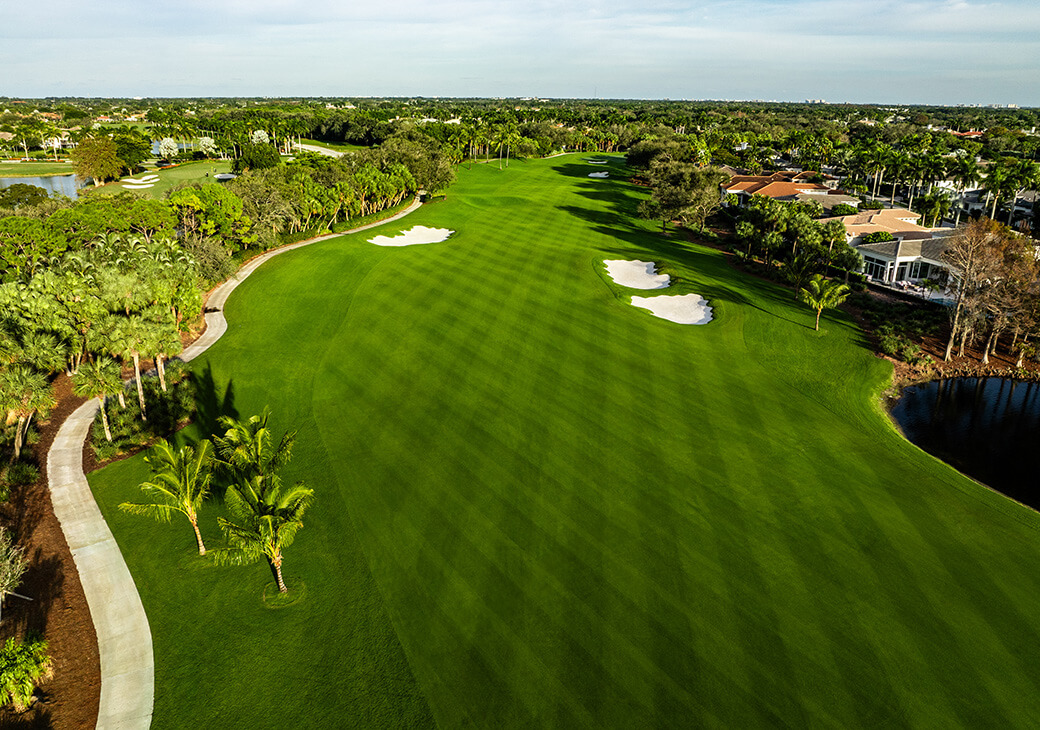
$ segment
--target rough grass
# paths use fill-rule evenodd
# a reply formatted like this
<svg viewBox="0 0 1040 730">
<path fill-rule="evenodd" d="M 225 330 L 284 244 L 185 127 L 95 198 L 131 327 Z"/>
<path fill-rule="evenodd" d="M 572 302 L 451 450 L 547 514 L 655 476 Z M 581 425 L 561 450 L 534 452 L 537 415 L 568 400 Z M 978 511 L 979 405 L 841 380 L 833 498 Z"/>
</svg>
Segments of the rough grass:
<svg viewBox="0 0 1040 730">
<path fill-rule="evenodd" d="M 225 308 L 232 328 L 194 367 L 215 385 L 203 400 L 203 424 L 220 408 L 248 415 L 270 404 L 276 425 L 299 429 L 296 457 L 285 475 L 313 485 L 319 498 L 287 559 L 286 573 L 307 585 L 303 601 L 274 611 L 263 605 L 267 568 L 216 569 L 196 557 L 188 524 L 156 525 L 114 511 L 146 474 L 139 457 L 107 468 L 90 479 L 142 592 L 157 647 L 156 727 L 188 727 L 204 707 L 209 724 L 229 727 L 440 726 L 532 727 L 1027 726 L 1040 714 L 1035 648 L 1040 640 L 1037 515 L 969 481 L 901 439 L 876 404 L 891 367 L 863 348 L 861 334 L 846 317 L 828 311 L 814 333 L 812 313 L 783 288 L 738 273 L 715 251 L 684 244 L 631 217 L 639 194 L 621 179 L 590 180 L 579 156 L 462 171 L 448 197 L 380 230 L 326 241 L 270 261 L 238 289 Z M 707 296 L 717 318 L 707 326 L 684 328 L 631 306 L 601 268 L 604 257 L 655 260 L 673 280 L 672 292 Z M 457 230 L 444 244 L 386 250 L 365 240 L 417 224 Z M 217 546 L 216 503 L 204 512 L 204 533 Z"/>
</svg>

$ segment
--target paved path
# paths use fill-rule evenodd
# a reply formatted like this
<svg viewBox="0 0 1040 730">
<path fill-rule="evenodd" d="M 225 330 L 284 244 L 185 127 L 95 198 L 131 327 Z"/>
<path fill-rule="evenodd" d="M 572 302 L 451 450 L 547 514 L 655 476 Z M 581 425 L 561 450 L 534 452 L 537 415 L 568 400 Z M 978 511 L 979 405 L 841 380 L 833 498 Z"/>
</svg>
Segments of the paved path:
<svg viewBox="0 0 1040 730">
<path fill-rule="evenodd" d="M 99 406 L 97 399 L 91 399 L 68 417 L 61 427 L 48 454 L 47 471 L 53 509 L 60 523 L 78 571 L 97 635 L 100 655 L 101 683 L 98 729 L 126 730 L 149 727 L 153 709 L 154 671 L 150 629 L 136 586 L 115 540 L 94 500 L 82 468 L 82 454 L 84 443 Z"/>
<path fill-rule="evenodd" d="M 143 730 L 151 725 L 154 696 L 154 664 L 150 628 L 135 584 L 118 546 L 93 497 L 82 467 L 82 449 L 99 405 L 97 399 L 91 399 L 68 417 L 59 430 L 47 457 L 47 472 L 53 507 L 71 551 L 84 591 L 98 638 L 101 670 L 101 690 L 97 730 Z M 230 279 L 213 291 L 208 299 L 205 334 L 181 353 L 181 359 L 189 361 L 203 353 L 228 329 L 222 309 L 230 293 L 259 266 L 272 257 L 340 234 L 331 234 L 269 251 L 249 261 Z M 417 198 L 408 208 L 387 219 L 353 229 L 349 233 L 365 230 L 402 218 L 421 206 Z"/>
</svg>

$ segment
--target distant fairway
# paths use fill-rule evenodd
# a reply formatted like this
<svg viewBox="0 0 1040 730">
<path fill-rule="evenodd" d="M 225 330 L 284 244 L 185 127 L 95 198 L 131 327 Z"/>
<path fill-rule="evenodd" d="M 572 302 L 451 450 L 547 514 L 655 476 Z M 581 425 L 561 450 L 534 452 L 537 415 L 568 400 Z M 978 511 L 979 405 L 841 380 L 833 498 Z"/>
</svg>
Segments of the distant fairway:
<svg viewBox="0 0 1040 730">
<path fill-rule="evenodd" d="M 1034 514 L 970 482 L 902 440 L 875 404 L 890 367 L 866 350 L 853 323 L 828 312 L 815 333 L 812 314 L 790 292 L 733 271 L 719 253 L 660 237 L 658 224 L 631 219 L 638 197 L 615 160 L 609 179 L 591 179 L 579 155 L 541 161 L 465 168 L 446 198 L 376 231 L 336 238 L 273 259 L 241 286 L 225 307 L 231 330 L 193 367 L 242 416 L 271 406 L 275 428 L 298 427 L 296 456 L 285 478 L 307 480 L 318 498 L 286 560 L 287 581 L 306 592 L 298 604 L 277 610 L 264 609 L 259 595 L 271 577 L 266 567 L 215 568 L 198 559 L 188 524 L 157 525 L 115 511 L 148 472 L 139 457 L 109 467 L 90 479 L 141 590 L 156 644 L 156 727 L 510 727 L 1027 727 L 1040 717 L 1040 522 Z M 656 261 L 673 282 L 667 294 L 701 293 L 714 309 L 715 320 L 704 326 L 674 325 L 628 304 L 629 291 L 610 282 L 603 259 Z M 455 230 L 446 243 L 383 249 L 366 242 L 376 233 L 391 236 L 416 224 Z M 216 502 L 205 513 L 203 533 L 217 547 Z"/>
</svg>

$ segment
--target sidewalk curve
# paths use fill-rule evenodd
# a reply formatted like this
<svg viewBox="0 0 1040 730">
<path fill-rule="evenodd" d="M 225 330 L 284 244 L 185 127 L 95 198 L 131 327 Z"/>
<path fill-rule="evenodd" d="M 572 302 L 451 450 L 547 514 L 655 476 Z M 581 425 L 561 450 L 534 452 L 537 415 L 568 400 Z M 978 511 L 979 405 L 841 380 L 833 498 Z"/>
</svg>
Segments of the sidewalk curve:
<svg viewBox="0 0 1040 730">
<path fill-rule="evenodd" d="M 100 655 L 101 687 L 97 730 L 143 730 L 151 725 L 154 697 L 154 663 L 150 628 L 136 586 L 117 544 L 94 499 L 82 467 L 82 451 L 99 404 L 92 398 L 68 417 L 59 430 L 47 456 L 48 482 L 54 511 L 63 531 L 81 581 L 97 635 Z M 323 240 L 380 226 L 408 215 L 421 206 L 418 197 L 409 207 L 389 218 L 338 234 L 331 234 L 269 251 L 249 261 L 230 279 L 213 290 L 207 303 L 206 328 L 202 336 L 182 352 L 180 359 L 189 361 L 200 355 L 222 336 L 228 326 L 223 314 L 223 306 L 231 292 L 264 262 L 277 255 Z"/>
</svg>

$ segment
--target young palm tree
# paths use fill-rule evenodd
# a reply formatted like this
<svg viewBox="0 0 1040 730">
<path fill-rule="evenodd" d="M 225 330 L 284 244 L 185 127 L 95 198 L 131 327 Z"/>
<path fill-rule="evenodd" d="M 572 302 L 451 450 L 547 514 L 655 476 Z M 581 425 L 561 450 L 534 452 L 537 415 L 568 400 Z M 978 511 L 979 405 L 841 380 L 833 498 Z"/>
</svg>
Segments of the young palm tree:
<svg viewBox="0 0 1040 730">
<path fill-rule="evenodd" d="M 313 491 L 299 482 L 287 490 L 275 474 L 265 478 L 259 475 L 250 480 L 228 488 L 225 499 L 230 519 L 218 518 L 230 546 L 216 554 L 218 562 L 225 564 L 250 564 L 266 558 L 275 574 L 279 592 L 284 593 L 288 591 L 282 575 L 283 549 L 291 545 L 297 532 L 302 528 L 302 516 L 313 499 Z"/>
<path fill-rule="evenodd" d="M 825 279 L 821 274 L 815 274 L 805 287 L 799 290 L 798 299 L 807 304 L 816 311 L 815 330 L 819 331 L 819 321 L 823 310 L 836 307 L 848 297 L 850 290 L 845 284 Z"/>
<path fill-rule="evenodd" d="M 140 488 L 154 500 L 148 503 L 120 503 L 119 508 L 131 514 L 149 516 L 161 522 L 169 522 L 173 512 L 184 514 L 190 522 L 195 533 L 199 554 L 206 555 L 206 549 L 197 523 L 197 513 L 209 492 L 212 460 L 209 441 L 201 440 L 195 449 L 187 445 L 177 451 L 165 440 L 160 440 L 154 448 L 154 454 L 144 459 L 153 470 L 153 481 L 141 483 Z"/>
<path fill-rule="evenodd" d="M 110 357 L 101 356 L 81 367 L 73 376 L 73 392 L 81 397 L 96 398 L 100 401 L 100 408 L 106 439 L 111 443 L 112 437 L 105 405 L 108 396 L 121 392 L 123 388 L 120 366 Z"/>
<path fill-rule="evenodd" d="M 0 411 L 5 411 L 17 420 L 14 447 L 11 464 L 19 459 L 23 443 L 31 422 L 32 417 L 36 412 L 48 412 L 56 403 L 52 388 L 45 375 L 24 364 L 16 364 L 0 371 Z"/>
<path fill-rule="evenodd" d="M 214 436 L 214 441 L 219 463 L 236 482 L 248 482 L 259 476 L 263 480 L 290 461 L 296 431 L 285 433 L 276 448 L 268 424 L 270 413 L 266 408 L 261 414 L 252 416 L 244 422 L 225 416 L 219 418 L 218 423 L 225 431 L 224 437 Z"/>
</svg>

